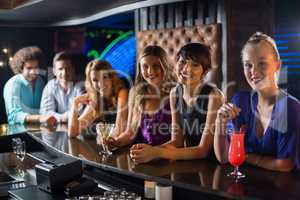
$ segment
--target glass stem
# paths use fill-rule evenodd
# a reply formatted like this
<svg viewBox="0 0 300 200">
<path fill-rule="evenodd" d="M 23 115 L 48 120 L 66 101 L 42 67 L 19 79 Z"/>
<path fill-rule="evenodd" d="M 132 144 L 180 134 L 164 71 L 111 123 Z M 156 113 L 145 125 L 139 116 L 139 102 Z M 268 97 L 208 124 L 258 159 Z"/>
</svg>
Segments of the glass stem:
<svg viewBox="0 0 300 200">
<path fill-rule="evenodd" d="M 240 167 L 236 166 L 235 165 L 234 172 L 235 176 L 238 176 L 238 168 Z"/>
</svg>

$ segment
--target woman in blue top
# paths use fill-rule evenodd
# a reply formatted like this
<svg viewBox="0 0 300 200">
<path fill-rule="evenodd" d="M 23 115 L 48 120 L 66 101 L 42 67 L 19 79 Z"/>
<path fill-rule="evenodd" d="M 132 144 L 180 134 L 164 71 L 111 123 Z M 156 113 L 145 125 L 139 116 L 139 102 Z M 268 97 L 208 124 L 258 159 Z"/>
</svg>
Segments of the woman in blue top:
<svg viewBox="0 0 300 200">
<path fill-rule="evenodd" d="M 278 51 L 275 43 L 273 39 L 266 35 L 261 33 L 255 33 L 246 43 L 242 51 L 242 59 L 245 77 L 253 91 L 249 92 L 239 92 L 233 96 L 232 103 L 225 103 L 218 111 L 217 115 L 214 142 L 215 153 L 218 160 L 222 163 L 227 162 L 229 142 L 226 138 L 225 132 L 229 132 L 234 129 L 239 129 L 242 125 L 246 125 L 247 129 L 245 136 L 245 140 L 246 162 L 256 166 L 271 170 L 280 171 L 290 171 L 296 167 L 300 167 L 299 159 L 300 107 L 299 101 L 279 88 L 277 84 L 277 74 L 280 69 L 281 63 Z"/>
</svg>

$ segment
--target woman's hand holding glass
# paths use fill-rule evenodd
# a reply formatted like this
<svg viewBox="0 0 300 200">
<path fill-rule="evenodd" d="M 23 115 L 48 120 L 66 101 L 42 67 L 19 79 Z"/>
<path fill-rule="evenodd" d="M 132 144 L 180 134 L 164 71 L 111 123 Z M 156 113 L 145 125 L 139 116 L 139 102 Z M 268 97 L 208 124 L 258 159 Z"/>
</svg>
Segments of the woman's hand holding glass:
<svg viewBox="0 0 300 200">
<path fill-rule="evenodd" d="M 115 150 L 115 149 L 120 147 L 120 142 L 116 139 L 110 135 L 111 136 L 109 136 L 102 141 L 107 147 L 109 150 Z"/>
<path fill-rule="evenodd" d="M 134 144 L 130 149 L 130 156 L 132 160 L 136 163 L 145 163 L 150 161 L 156 158 L 157 154 L 156 147 L 150 146 L 152 145 L 144 144 Z"/>
</svg>

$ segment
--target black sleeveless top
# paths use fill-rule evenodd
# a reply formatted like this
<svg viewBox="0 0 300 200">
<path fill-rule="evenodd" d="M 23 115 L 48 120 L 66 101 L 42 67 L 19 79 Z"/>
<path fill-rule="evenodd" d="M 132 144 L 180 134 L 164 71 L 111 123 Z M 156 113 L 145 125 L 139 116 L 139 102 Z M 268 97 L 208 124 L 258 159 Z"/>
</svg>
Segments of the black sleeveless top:
<svg viewBox="0 0 300 200">
<path fill-rule="evenodd" d="M 197 146 L 200 142 L 205 125 L 206 121 L 207 112 L 208 108 L 209 94 L 214 88 L 212 85 L 205 84 L 202 88 L 196 100 L 195 104 L 191 107 L 187 105 L 183 98 L 183 89 L 182 85 L 176 85 L 176 108 L 180 115 L 180 127 L 182 128 L 185 139 L 185 143 L 186 147 Z"/>
</svg>

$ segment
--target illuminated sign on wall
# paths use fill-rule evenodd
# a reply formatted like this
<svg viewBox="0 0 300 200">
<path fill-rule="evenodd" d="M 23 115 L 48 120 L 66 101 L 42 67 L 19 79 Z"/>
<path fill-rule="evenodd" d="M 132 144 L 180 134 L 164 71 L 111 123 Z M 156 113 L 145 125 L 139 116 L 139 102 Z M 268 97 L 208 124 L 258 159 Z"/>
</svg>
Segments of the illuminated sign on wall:
<svg viewBox="0 0 300 200">
<path fill-rule="evenodd" d="M 93 30 L 87 30 L 86 35 L 86 42 L 84 50 L 84 53 L 90 60 L 95 59 L 104 59 L 111 63 L 114 69 L 133 77 L 135 73 L 136 53 L 136 41 L 135 36 L 133 30 L 127 30 L 125 31 L 123 30 L 105 29 Z M 121 73 L 120 76 L 124 76 Z"/>
</svg>

